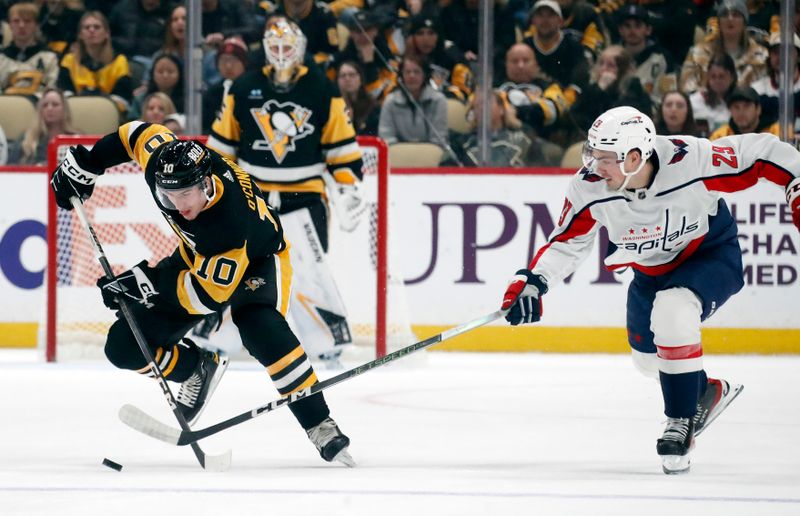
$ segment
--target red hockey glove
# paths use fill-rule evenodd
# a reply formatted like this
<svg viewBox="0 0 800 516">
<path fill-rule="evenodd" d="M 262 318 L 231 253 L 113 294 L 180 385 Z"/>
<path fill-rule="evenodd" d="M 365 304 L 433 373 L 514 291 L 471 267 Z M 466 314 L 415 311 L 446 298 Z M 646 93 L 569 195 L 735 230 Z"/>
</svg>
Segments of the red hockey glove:
<svg viewBox="0 0 800 516">
<path fill-rule="evenodd" d="M 786 187 L 786 198 L 792 212 L 792 219 L 795 226 L 800 230 L 800 177 L 799 177 L 792 180 Z"/>
<path fill-rule="evenodd" d="M 150 301 L 159 294 L 155 289 L 152 278 L 154 270 L 147 265 L 148 261 L 144 260 L 131 269 L 122 273 L 112 280 L 104 276 L 98 279 L 97 285 L 101 290 L 103 302 L 109 309 L 119 309 L 119 303 L 118 298 L 124 294 L 128 300 L 135 301 L 150 309 L 154 304 Z"/>
<path fill-rule="evenodd" d="M 520 269 L 510 282 L 505 293 L 501 309 L 509 310 L 505 318 L 512 325 L 526 324 L 536 322 L 541 319 L 542 309 L 541 296 L 547 292 L 548 288 L 547 283 L 544 277 L 533 273 L 528 269 Z"/>
</svg>

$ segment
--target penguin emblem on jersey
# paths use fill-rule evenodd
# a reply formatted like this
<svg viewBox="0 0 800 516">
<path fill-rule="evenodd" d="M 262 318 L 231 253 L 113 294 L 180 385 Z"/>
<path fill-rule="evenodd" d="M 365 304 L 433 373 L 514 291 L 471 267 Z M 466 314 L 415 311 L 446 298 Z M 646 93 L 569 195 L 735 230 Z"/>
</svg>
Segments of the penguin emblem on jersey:
<svg viewBox="0 0 800 516">
<path fill-rule="evenodd" d="M 277 163 L 281 163 L 288 154 L 296 149 L 295 142 L 313 133 L 315 127 L 309 123 L 312 111 L 293 102 L 281 103 L 271 98 L 259 108 L 252 108 L 250 111 L 259 128 L 264 139 L 254 141 L 252 149 L 270 151 L 274 157 Z"/>
</svg>

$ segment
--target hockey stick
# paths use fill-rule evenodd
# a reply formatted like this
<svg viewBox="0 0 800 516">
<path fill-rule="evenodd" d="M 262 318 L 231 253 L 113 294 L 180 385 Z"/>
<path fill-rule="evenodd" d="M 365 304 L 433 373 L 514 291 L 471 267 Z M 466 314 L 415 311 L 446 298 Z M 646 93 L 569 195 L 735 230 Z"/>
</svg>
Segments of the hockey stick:
<svg viewBox="0 0 800 516">
<path fill-rule="evenodd" d="M 138 345 L 143 355 L 148 362 L 162 391 L 180 426 L 185 431 L 189 432 L 190 428 L 184 416 L 179 409 L 175 398 L 151 352 L 144 336 L 139 326 L 136 322 L 127 300 L 121 294 L 117 299 L 120 309 L 128 323 Z M 96 257 L 101 265 L 107 278 L 114 281 L 115 276 L 100 243 L 99 239 L 87 217 L 80 200 L 73 196 L 70 200 L 84 228 L 89 235 Z M 192 448 L 198 461 L 203 468 L 212 471 L 225 471 L 230 467 L 231 457 L 231 450 L 219 455 L 206 455 L 197 443 L 192 443 Z"/>
<path fill-rule="evenodd" d="M 360 375 L 374 368 L 384 365 L 397 359 L 487 324 L 505 315 L 506 311 L 499 310 L 408 346 L 344 372 L 288 396 L 273 401 L 206 428 L 194 431 L 185 429 L 181 430 L 167 425 L 157 420 L 133 405 L 124 405 L 119 412 L 120 419 L 130 427 L 152 437 L 174 445 L 181 446 L 193 443 L 288 404 L 315 394 L 344 381 Z"/>
</svg>

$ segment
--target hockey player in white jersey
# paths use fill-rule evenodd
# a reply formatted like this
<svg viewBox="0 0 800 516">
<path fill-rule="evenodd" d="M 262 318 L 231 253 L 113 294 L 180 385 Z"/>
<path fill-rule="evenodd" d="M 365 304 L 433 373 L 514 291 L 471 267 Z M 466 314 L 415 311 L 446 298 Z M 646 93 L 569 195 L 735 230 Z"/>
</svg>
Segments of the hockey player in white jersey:
<svg viewBox="0 0 800 516">
<path fill-rule="evenodd" d="M 600 225 L 607 228 L 611 246 L 604 263 L 612 270 L 633 269 L 634 277 L 629 287 L 627 306 L 627 329 L 634 362 L 639 370 L 660 380 L 667 422 L 663 435 L 656 443 L 665 474 L 688 472 L 694 440 L 733 400 L 744 387 L 708 377 L 704 369 L 700 325 L 743 286 L 743 268 L 736 223 L 720 193 L 747 189 L 763 177 L 785 190 L 795 226 L 800 227 L 800 152 L 769 134 L 748 134 L 722 138 L 714 142 L 689 136 L 657 136 L 651 118 L 631 107 L 617 107 L 599 116 L 590 128 L 584 150 L 584 165 L 571 181 L 557 227 L 526 269 L 518 270 L 506 290 L 501 308 L 509 310 L 506 319 L 513 325 L 536 322 L 541 319 L 543 294 L 576 269 L 589 252 Z"/>
</svg>

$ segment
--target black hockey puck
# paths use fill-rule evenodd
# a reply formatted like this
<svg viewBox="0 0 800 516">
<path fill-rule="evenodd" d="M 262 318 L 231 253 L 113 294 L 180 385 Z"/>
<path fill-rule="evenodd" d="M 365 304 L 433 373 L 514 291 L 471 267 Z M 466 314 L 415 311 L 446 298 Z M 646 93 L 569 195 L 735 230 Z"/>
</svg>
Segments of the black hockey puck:
<svg viewBox="0 0 800 516">
<path fill-rule="evenodd" d="M 103 465 L 117 471 L 121 471 L 123 467 L 122 465 L 115 462 L 107 458 L 104 458 L 102 462 Z"/>
</svg>

